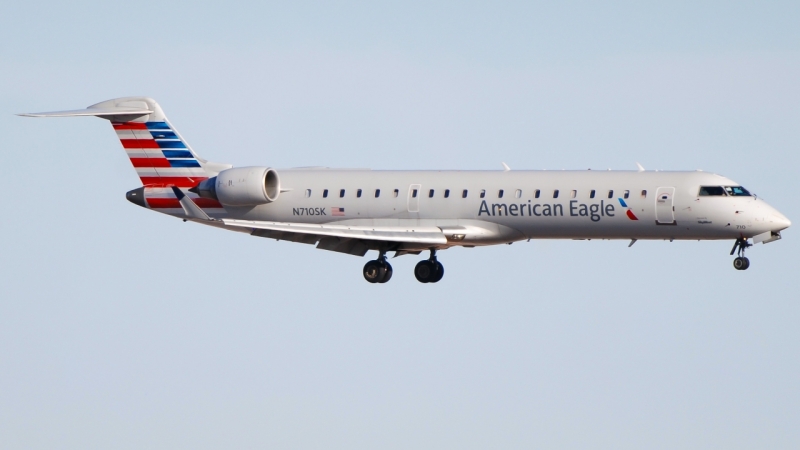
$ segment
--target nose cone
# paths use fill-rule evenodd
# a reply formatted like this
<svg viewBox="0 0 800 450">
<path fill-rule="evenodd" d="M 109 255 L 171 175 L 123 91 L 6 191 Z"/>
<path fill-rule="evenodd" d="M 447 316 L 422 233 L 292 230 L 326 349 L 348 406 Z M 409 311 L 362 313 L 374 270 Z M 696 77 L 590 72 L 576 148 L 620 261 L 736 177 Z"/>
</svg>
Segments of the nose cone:
<svg viewBox="0 0 800 450">
<path fill-rule="evenodd" d="M 765 205 L 767 206 L 764 212 L 764 219 L 769 226 L 771 231 L 776 232 L 780 231 L 787 228 L 791 225 L 791 221 L 785 216 L 776 209 L 769 205 Z"/>
<path fill-rule="evenodd" d="M 773 215 L 772 220 L 774 227 L 772 231 L 779 231 L 787 228 L 791 225 L 791 221 L 780 213 L 776 211 Z"/>
</svg>

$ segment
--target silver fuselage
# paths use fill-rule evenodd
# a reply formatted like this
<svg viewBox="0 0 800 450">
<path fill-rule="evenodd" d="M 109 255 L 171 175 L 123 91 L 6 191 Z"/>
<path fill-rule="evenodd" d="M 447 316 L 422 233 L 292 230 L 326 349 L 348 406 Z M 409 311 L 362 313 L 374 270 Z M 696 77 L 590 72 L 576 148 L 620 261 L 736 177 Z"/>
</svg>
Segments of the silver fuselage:
<svg viewBox="0 0 800 450">
<path fill-rule="evenodd" d="M 698 171 L 390 171 L 321 169 L 279 169 L 281 194 L 275 202 L 252 207 L 227 207 L 223 210 L 209 211 L 212 216 L 259 221 L 329 224 L 333 223 L 357 226 L 435 226 L 458 238 L 448 245 L 490 245 L 528 239 L 727 239 L 747 238 L 788 227 L 790 223 L 781 213 L 756 196 L 739 196 L 702 197 L 697 194 L 701 185 L 728 186 L 739 184 L 719 175 Z M 163 211 L 182 217 L 182 210 Z"/>
</svg>

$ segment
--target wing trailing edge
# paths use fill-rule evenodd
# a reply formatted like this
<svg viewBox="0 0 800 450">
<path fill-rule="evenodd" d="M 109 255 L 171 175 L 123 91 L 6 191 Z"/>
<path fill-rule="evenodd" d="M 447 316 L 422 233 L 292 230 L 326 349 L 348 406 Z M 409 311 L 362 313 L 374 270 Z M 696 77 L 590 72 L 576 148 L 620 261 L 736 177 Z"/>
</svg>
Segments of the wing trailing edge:
<svg viewBox="0 0 800 450">
<path fill-rule="evenodd" d="M 388 242 L 439 245 L 447 245 L 447 238 L 439 227 L 373 227 L 324 224 L 312 224 L 254 221 L 229 219 L 220 219 L 222 223 L 227 226 L 246 228 L 254 230 L 265 230 L 311 236 L 330 237 L 336 237 L 346 239 L 357 239 L 369 241 L 383 241 Z"/>
</svg>

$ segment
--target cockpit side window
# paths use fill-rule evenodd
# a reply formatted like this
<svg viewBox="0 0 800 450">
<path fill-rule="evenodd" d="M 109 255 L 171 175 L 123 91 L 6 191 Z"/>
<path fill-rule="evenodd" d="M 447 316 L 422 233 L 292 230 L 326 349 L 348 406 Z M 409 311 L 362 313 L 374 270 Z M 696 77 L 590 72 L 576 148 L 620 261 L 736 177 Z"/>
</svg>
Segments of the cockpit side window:
<svg viewBox="0 0 800 450">
<path fill-rule="evenodd" d="M 740 186 L 727 186 L 724 188 L 727 194 L 731 196 L 751 196 L 751 193 L 744 188 Z"/>
<path fill-rule="evenodd" d="M 725 189 L 720 186 L 701 186 L 699 192 L 698 196 L 725 196 Z"/>
</svg>

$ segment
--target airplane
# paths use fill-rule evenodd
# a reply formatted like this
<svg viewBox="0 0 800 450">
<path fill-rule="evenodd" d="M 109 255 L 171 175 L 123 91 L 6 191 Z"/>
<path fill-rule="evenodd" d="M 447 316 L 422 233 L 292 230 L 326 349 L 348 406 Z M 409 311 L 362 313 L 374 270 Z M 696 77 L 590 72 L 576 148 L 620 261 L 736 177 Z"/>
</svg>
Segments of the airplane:
<svg viewBox="0 0 800 450">
<path fill-rule="evenodd" d="M 454 246 L 471 247 L 505 244 L 531 239 L 630 240 L 629 247 L 639 240 L 733 240 L 734 269 L 745 270 L 751 265 L 744 251 L 756 243 L 769 243 L 781 239 L 781 232 L 792 224 L 783 214 L 734 181 L 719 175 L 700 171 L 647 171 L 637 162 L 637 170 L 623 171 L 572 170 L 568 171 L 512 170 L 503 162 L 503 170 L 461 171 L 402 171 L 313 167 L 278 169 L 267 166 L 235 167 L 202 159 L 171 124 L 156 101 L 146 97 L 126 97 L 104 101 L 80 110 L 19 114 L 30 117 L 99 117 L 110 121 L 143 185 L 126 193 L 127 200 L 136 205 L 191 222 L 272 239 L 315 245 L 320 249 L 362 256 L 372 249 L 379 256 L 363 265 L 363 276 L 369 283 L 387 283 L 394 273 L 386 255 L 430 254 L 415 266 L 414 275 L 422 284 L 441 281 L 445 271 L 436 253 Z"/>
</svg>

